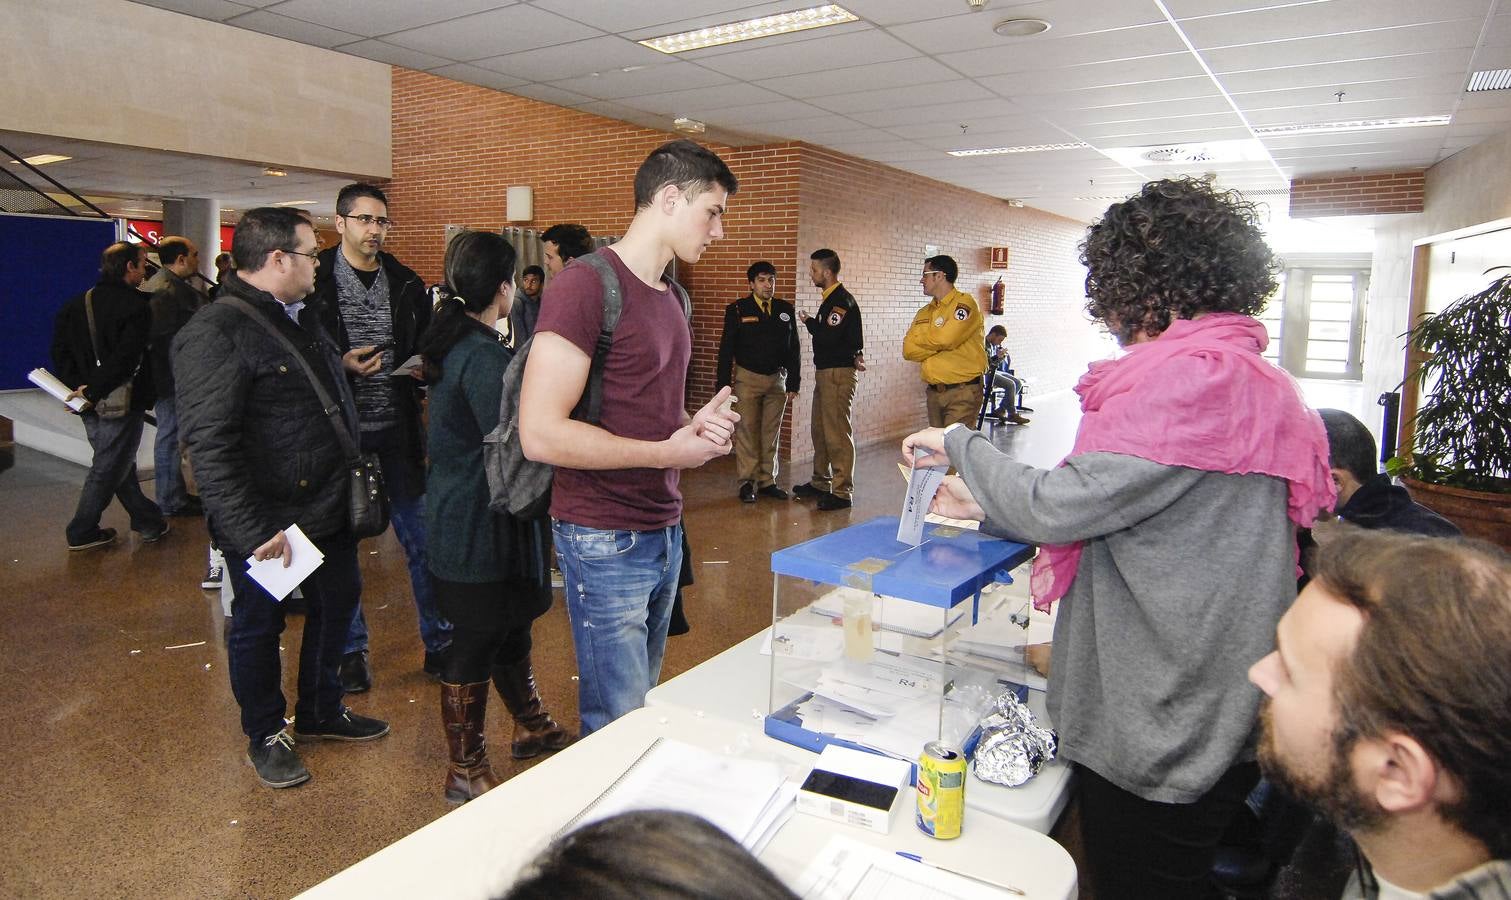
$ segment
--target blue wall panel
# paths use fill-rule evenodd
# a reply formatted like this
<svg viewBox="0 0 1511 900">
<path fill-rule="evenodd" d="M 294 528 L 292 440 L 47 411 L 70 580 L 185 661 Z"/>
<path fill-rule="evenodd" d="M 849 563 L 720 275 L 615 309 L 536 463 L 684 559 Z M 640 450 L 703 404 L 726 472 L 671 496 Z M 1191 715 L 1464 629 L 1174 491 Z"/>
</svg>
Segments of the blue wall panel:
<svg viewBox="0 0 1511 900">
<path fill-rule="evenodd" d="M 67 300 L 93 286 L 98 277 L 101 252 L 116 239 L 116 220 L 109 219 L 37 216 L 0 213 L 0 390 L 32 387 L 25 377 L 30 370 L 39 367 L 53 369 L 50 354 L 52 329 L 56 314 Z"/>
</svg>

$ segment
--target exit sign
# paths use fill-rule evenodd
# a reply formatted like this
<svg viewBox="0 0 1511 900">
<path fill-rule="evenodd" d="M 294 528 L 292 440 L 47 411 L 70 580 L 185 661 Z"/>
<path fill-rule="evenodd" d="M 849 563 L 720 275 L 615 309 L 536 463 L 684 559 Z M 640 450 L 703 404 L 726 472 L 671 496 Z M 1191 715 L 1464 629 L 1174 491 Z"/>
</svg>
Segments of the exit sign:
<svg viewBox="0 0 1511 900">
<path fill-rule="evenodd" d="M 1008 269 L 1010 253 L 1009 247 L 990 247 L 990 268 L 995 270 L 998 269 Z"/>
</svg>

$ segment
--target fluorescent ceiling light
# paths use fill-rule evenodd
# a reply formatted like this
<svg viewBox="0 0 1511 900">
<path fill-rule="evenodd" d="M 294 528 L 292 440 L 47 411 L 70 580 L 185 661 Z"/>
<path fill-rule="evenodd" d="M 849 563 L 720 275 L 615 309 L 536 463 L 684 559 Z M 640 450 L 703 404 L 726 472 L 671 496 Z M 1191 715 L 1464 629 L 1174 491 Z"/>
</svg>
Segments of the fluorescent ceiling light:
<svg viewBox="0 0 1511 900">
<path fill-rule="evenodd" d="M 1089 144 L 1081 142 L 1060 143 L 1006 147 L 950 150 L 946 152 L 952 156 L 961 157 L 1038 152 L 1080 149 L 1088 148 Z"/>
<path fill-rule="evenodd" d="M 18 164 L 24 162 L 34 166 L 41 166 L 53 163 L 70 160 L 73 157 L 53 154 L 39 154 L 34 156 L 25 157 L 21 160 L 9 160 L 13 164 Z"/>
<path fill-rule="evenodd" d="M 1503 90 L 1511 87 L 1511 69 L 1499 69 L 1473 72 L 1466 91 L 1473 92 Z"/>
<path fill-rule="evenodd" d="M 318 201 L 314 200 L 300 200 L 296 201 L 288 201 L 275 203 L 271 206 L 280 207 L 290 207 L 311 205 L 315 205 Z"/>
<path fill-rule="evenodd" d="M 813 7 L 642 40 L 637 43 L 667 54 L 672 54 L 854 21 L 859 18 L 836 3 Z"/>
<path fill-rule="evenodd" d="M 1242 162 L 1263 162 L 1269 159 L 1268 153 L 1259 141 L 1251 139 L 1114 148 L 1101 148 L 1100 152 L 1122 165 L 1135 169 L 1163 166 L 1174 167 L 1193 167 Z"/>
<path fill-rule="evenodd" d="M 1350 132 L 1371 130 L 1448 125 L 1450 121 L 1450 115 L 1383 119 L 1357 120 L 1304 124 L 1265 126 L 1253 127 L 1252 132 L 1257 135 L 1284 135 Z"/>
</svg>

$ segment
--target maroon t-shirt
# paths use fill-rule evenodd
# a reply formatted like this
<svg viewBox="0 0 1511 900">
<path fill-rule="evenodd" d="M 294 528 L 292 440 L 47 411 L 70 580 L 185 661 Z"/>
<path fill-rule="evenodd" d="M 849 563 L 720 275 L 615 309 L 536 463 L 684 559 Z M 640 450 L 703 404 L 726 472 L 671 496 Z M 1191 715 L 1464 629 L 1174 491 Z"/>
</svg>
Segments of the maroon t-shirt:
<svg viewBox="0 0 1511 900">
<path fill-rule="evenodd" d="M 647 441 L 663 441 L 681 426 L 685 408 L 685 383 L 691 352 L 691 336 L 679 297 L 669 288 L 657 291 L 634 275 L 611 249 L 597 251 L 611 263 L 620 279 L 624 307 L 605 364 L 600 427 L 618 436 Z M 553 481 L 551 515 L 560 520 L 597 529 L 648 530 L 675 525 L 682 517 L 678 470 L 645 468 L 584 470 L 558 468 Z M 536 331 L 558 334 L 592 357 L 602 322 L 603 287 L 597 271 L 581 263 L 570 265 L 551 280 L 543 296 Z"/>
</svg>

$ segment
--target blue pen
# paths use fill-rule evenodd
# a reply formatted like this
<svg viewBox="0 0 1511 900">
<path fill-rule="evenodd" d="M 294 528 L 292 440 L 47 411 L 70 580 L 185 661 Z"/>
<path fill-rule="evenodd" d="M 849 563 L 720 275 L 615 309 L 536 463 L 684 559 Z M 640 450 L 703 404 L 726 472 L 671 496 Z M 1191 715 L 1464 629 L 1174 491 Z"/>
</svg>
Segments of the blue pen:
<svg viewBox="0 0 1511 900">
<path fill-rule="evenodd" d="M 999 882 L 971 874 L 926 860 L 918 854 L 902 851 L 896 851 L 897 855 L 917 863 L 1004 890 L 1019 896 L 1025 896 L 1025 892 L 1018 888 Z"/>
</svg>

